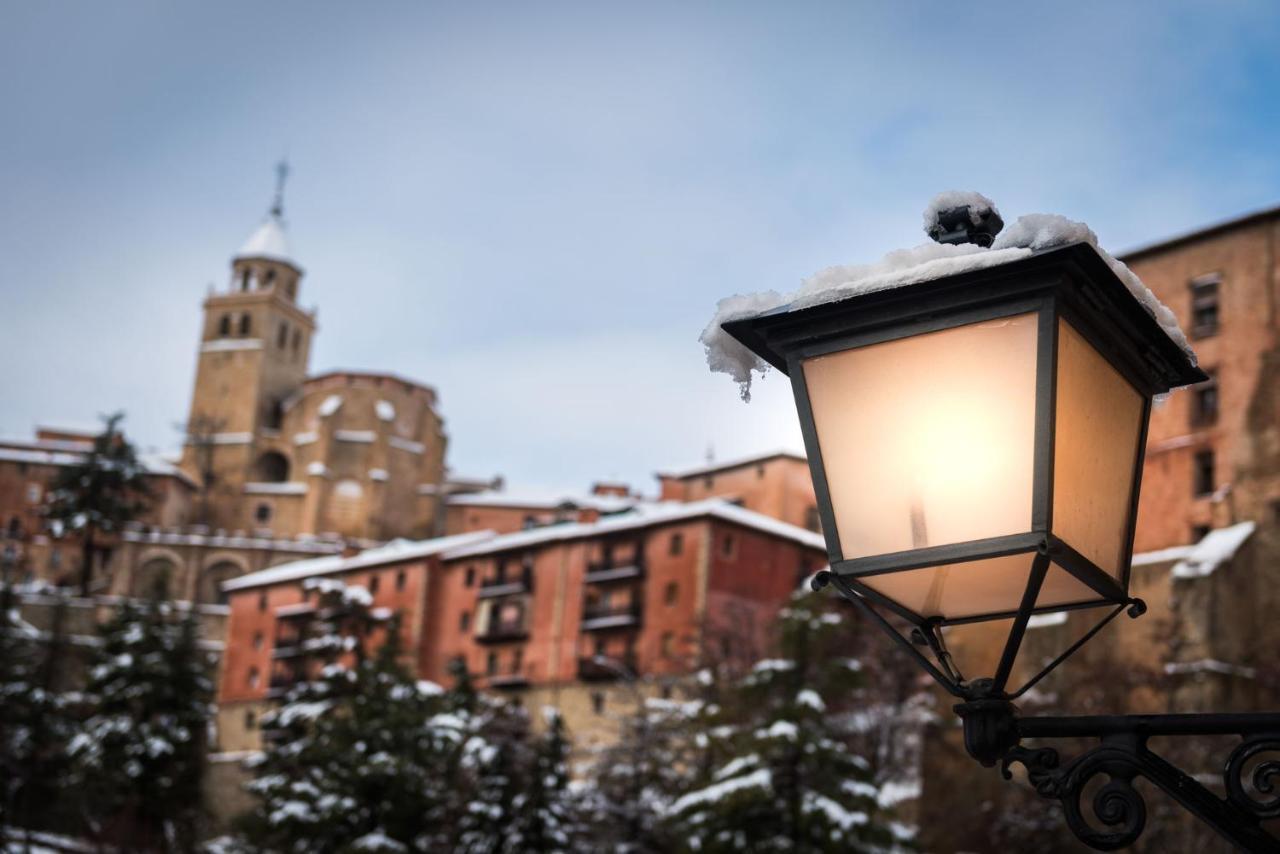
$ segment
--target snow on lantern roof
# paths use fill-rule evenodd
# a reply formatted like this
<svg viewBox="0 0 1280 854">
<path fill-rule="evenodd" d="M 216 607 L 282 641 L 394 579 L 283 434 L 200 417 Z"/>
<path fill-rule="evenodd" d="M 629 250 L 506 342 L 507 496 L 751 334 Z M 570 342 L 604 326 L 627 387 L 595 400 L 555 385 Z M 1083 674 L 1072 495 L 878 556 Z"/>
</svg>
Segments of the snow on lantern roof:
<svg viewBox="0 0 1280 854">
<path fill-rule="evenodd" d="M 1130 269 L 1099 246 L 1096 234 L 1085 224 L 1054 214 L 1027 214 L 997 235 L 989 248 L 970 243 L 953 244 L 929 243 L 892 251 L 875 263 L 831 266 L 803 280 L 798 290 L 788 294 L 770 291 L 728 297 L 719 301 L 715 314 L 700 336 L 711 372 L 726 373 L 739 384 L 743 400 L 749 400 L 753 374 L 764 375 L 770 365 L 722 328 L 722 324 L 771 312 L 783 313 L 1011 263 L 1033 255 L 1077 244 L 1090 245 L 1169 338 L 1195 363 L 1195 355 L 1173 312 L 1160 302 Z M 936 220 L 941 209 L 957 201 L 989 201 L 977 194 L 951 192 L 938 195 L 925 211 L 926 231 Z"/>
<path fill-rule="evenodd" d="M 277 216 L 271 215 L 258 227 L 235 255 L 233 260 L 263 259 L 287 264 L 301 271 L 300 266 L 292 256 L 285 233 L 282 220 Z"/>
</svg>

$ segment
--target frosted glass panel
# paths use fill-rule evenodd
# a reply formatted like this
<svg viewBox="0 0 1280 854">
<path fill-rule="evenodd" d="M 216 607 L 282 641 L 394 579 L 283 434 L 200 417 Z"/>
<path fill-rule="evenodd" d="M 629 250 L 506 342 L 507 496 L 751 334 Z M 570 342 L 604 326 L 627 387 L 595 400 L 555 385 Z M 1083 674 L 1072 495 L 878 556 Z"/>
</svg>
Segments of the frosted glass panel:
<svg viewBox="0 0 1280 854">
<path fill-rule="evenodd" d="M 843 558 L 849 559 L 1030 531 L 1032 507 L 1037 317 L 1032 312 L 806 359 L 803 366 Z"/>
<path fill-rule="evenodd" d="M 1105 571 L 1119 579 L 1125 545 L 1126 524 L 1133 487 L 1132 478 L 1144 406 L 1143 397 L 1064 319 L 1059 326 L 1052 531 Z"/>
<path fill-rule="evenodd" d="M 923 617 L 963 618 L 1018 610 L 1035 554 L 1027 553 L 859 578 L 866 585 Z M 1097 600 L 1098 594 L 1064 570 L 1051 564 L 1037 600 L 1037 607 L 1059 606 Z"/>
</svg>

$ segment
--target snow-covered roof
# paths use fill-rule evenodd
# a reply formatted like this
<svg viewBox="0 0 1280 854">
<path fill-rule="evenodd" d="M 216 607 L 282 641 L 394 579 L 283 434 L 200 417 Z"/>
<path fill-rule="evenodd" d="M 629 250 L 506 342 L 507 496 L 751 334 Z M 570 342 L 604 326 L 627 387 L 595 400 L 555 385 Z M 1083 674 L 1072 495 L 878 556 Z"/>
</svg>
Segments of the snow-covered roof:
<svg viewBox="0 0 1280 854">
<path fill-rule="evenodd" d="M 422 541 L 399 539 L 349 557 L 334 555 L 287 563 L 229 580 L 221 585 L 225 591 L 232 591 L 296 580 L 383 564 L 426 557 L 495 536 L 492 531 L 479 531 Z"/>
<path fill-rule="evenodd" d="M 726 323 L 776 311 L 787 312 L 1011 263 L 1042 252 L 1078 244 L 1090 245 L 1171 340 L 1194 362 L 1194 353 L 1173 312 L 1161 303 L 1130 269 L 1099 246 L 1097 236 L 1086 224 L 1053 214 L 1027 214 L 1000 233 L 989 248 L 967 243 L 958 245 L 929 243 L 890 252 L 876 263 L 831 266 L 803 280 L 799 289 L 791 294 L 769 291 L 728 297 L 719 301 L 715 314 L 700 336 L 711 372 L 727 373 L 739 385 L 743 398 L 749 400 L 753 374 L 765 374 L 769 364 L 721 327 Z"/>
<path fill-rule="evenodd" d="M 569 523 L 502 535 L 489 531 L 472 532 L 422 541 L 396 540 L 349 557 L 334 555 L 286 563 L 227 581 L 221 587 L 227 591 L 234 591 L 437 555 L 450 560 L 577 539 L 581 539 L 704 517 L 716 518 L 786 539 L 814 549 L 825 550 L 825 540 L 821 535 L 717 499 L 688 503 L 670 502 L 641 505 L 629 512 L 590 523 Z"/>
<path fill-rule="evenodd" d="M 51 440 L 14 442 L 0 440 L 0 461 L 15 462 L 40 465 L 67 466 L 76 465 L 84 461 L 84 446 L 79 443 Z M 165 477 L 174 477 L 194 487 L 195 481 L 180 469 L 176 463 L 158 454 L 139 454 L 139 461 L 148 474 Z"/>
<path fill-rule="evenodd" d="M 718 498 L 694 502 L 665 502 L 640 504 L 630 511 L 593 522 L 560 524 L 497 536 L 474 544 L 451 550 L 443 556 L 446 560 L 514 549 L 522 549 L 554 542 L 581 539 L 704 517 L 711 517 L 777 536 L 813 548 L 825 551 L 825 541 L 822 535 L 738 506 Z"/>
<path fill-rule="evenodd" d="M 614 513 L 630 509 L 640 503 L 640 498 L 631 497 L 590 495 L 575 495 L 553 492 L 489 490 L 448 496 L 446 500 L 450 506 L 466 506 L 552 510 L 567 506 L 597 510 L 603 513 Z"/>
<path fill-rule="evenodd" d="M 682 479 L 700 476 L 724 470 L 748 466 L 781 457 L 791 458 L 803 462 L 807 462 L 807 456 L 801 451 L 785 449 L 777 449 L 741 457 L 678 468 L 658 471 L 656 477 Z"/>
<path fill-rule="evenodd" d="M 276 216 L 272 215 L 267 218 L 253 233 L 233 258 L 237 260 L 248 259 L 263 259 L 285 263 L 301 271 L 300 265 L 295 261 L 289 248 L 282 221 Z"/>
<path fill-rule="evenodd" d="M 1200 578 L 1210 575 L 1220 566 L 1231 559 L 1256 530 L 1256 522 L 1248 521 L 1227 527 L 1212 530 L 1197 543 L 1190 550 L 1172 569 L 1172 577 L 1181 579 Z"/>
</svg>

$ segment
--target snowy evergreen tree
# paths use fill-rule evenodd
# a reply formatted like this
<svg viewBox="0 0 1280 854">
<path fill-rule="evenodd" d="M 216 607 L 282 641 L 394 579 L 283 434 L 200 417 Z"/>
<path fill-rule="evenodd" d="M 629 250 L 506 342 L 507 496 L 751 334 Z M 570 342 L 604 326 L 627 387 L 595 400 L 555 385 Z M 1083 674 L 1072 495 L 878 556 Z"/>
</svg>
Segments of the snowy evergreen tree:
<svg viewBox="0 0 1280 854">
<path fill-rule="evenodd" d="M 533 744 L 533 760 L 526 793 L 520 808 L 519 820 L 517 824 L 520 850 L 528 852 L 563 852 L 569 849 L 576 825 L 575 805 L 570 793 L 568 764 L 569 744 L 563 719 L 558 710 L 548 707 L 544 712 L 548 730 Z"/>
<path fill-rule="evenodd" d="M 14 590 L 6 585 L 0 587 L 0 826 L 43 829 L 65 825 L 65 799 L 61 797 L 68 764 L 66 749 L 71 727 L 70 702 L 73 698 L 62 691 L 62 668 L 68 651 L 65 633 L 66 603 L 61 601 L 53 607 L 50 632 L 41 633 L 21 619 Z"/>
<path fill-rule="evenodd" d="M 844 616 L 816 594 L 802 593 L 778 614 L 778 657 L 759 661 L 724 704 L 735 716 L 725 743 L 731 752 L 701 782 L 674 802 L 667 811 L 683 848 L 705 852 L 770 851 L 808 852 L 886 850 L 897 844 L 888 823 L 880 818 L 868 763 L 851 751 L 833 713 L 849 700 L 859 678 L 857 662 L 848 658 L 842 643 Z"/>
<path fill-rule="evenodd" d="M 93 446 L 78 463 L 60 468 L 50 488 L 49 502 L 44 512 L 55 537 L 73 533 L 81 539 L 80 589 L 82 595 L 89 595 L 94 564 L 104 548 L 100 538 L 114 535 L 141 513 L 150 497 L 150 490 L 144 478 L 145 468 L 138 459 L 134 448 L 124 437 L 120 429 L 123 413 L 116 413 L 105 418 L 104 431 L 95 438 Z"/>
<path fill-rule="evenodd" d="M 463 785 L 463 753 L 474 725 L 464 699 L 446 693 L 434 683 L 415 681 L 399 661 L 401 651 L 397 619 L 384 612 L 371 610 L 368 591 L 329 579 L 308 584 L 319 594 L 318 620 L 302 644 L 316 655 L 313 677 L 292 688 L 281 708 L 262 720 L 268 741 L 249 788 L 261 798 L 256 809 L 242 821 L 243 834 L 252 850 L 289 852 L 402 851 L 448 850 Z M 365 639 L 380 636 L 386 639 L 370 654 Z"/>
<path fill-rule="evenodd" d="M 100 630 L 100 645 L 95 654 L 86 689 L 86 702 L 93 710 L 72 739 L 67 750 L 74 764 L 74 780 L 81 809 L 93 837 L 135 850 L 192 850 L 198 831 L 202 776 L 213 692 L 210 657 L 199 648 L 199 623 L 193 610 L 180 615 L 158 590 L 142 608 L 126 603 Z"/>
</svg>

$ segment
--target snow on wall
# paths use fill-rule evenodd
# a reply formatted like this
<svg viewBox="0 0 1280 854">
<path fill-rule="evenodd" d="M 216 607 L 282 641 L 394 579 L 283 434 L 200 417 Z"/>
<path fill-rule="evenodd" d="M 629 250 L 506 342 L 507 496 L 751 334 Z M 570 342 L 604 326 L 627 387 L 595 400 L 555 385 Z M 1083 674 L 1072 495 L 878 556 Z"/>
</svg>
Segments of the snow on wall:
<svg viewBox="0 0 1280 854">
<path fill-rule="evenodd" d="M 774 290 L 722 298 L 713 317 L 700 336 L 711 372 L 727 374 L 739 385 L 742 399 L 749 402 L 753 376 L 766 375 L 769 365 L 721 329 L 722 324 L 786 306 L 795 309 L 840 301 L 845 299 L 1009 263 L 1038 252 L 1078 242 L 1090 244 L 1169 337 L 1195 362 L 1194 354 L 1172 311 L 1162 304 L 1130 269 L 1099 246 L 1096 235 L 1087 225 L 1055 214 L 1030 214 L 1021 217 L 997 236 L 990 249 L 971 244 L 949 245 L 930 243 L 891 252 L 873 264 L 831 266 L 803 280 L 799 289 L 787 295 Z M 973 205 L 977 201 L 991 202 L 980 194 L 944 193 L 933 199 L 925 213 L 926 226 L 942 210 L 959 202 Z"/>
</svg>

